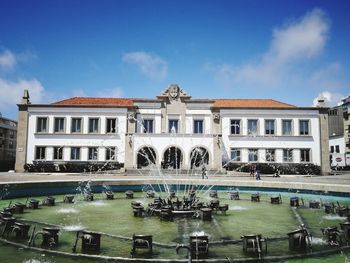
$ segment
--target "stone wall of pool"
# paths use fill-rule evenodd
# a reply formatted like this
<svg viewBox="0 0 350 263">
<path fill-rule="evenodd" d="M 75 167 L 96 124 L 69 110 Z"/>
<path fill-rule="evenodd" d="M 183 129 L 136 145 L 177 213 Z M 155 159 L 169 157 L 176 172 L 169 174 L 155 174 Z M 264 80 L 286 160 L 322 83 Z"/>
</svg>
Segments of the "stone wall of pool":
<svg viewBox="0 0 350 263">
<path fill-rule="evenodd" d="M 101 192 L 107 189 L 116 192 L 124 192 L 128 190 L 141 191 L 151 188 L 157 191 L 164 191 L 164 180 L 153 179 L 149 180 L 140 179 L 134 180 L 121 179 L 117 180 L 101 180 L 95 179 L 93 180 L 71 181 L 67 180 L 63 181 L 54 181 L 46 182 L 40 181 L 8 183 L 0 183 L 0 199 L 7 199 L 17 197 L 27 197 L 51 195 L 70 194 L 75 194 L 79 192 L 84 188 L 88 186 L 92 192 Z M 191 185 L 199 188 L 203 190 L 211 189 L 215 190 L 224 191 L 236 190 L 243 191 L 278 192 L 287 193 L 310 194 L 343 197 L 350 197 L 350 186 L 346 185 L 340 185 L 308 183 L 265 182 L 253 181 L 249 182 L 245 181 L 234 181 L 234 182 L 218 180 L 174 180 L 170 179 L 166 181 L 168 188 L 176 190 L 182 190 Z"/>
</svg>

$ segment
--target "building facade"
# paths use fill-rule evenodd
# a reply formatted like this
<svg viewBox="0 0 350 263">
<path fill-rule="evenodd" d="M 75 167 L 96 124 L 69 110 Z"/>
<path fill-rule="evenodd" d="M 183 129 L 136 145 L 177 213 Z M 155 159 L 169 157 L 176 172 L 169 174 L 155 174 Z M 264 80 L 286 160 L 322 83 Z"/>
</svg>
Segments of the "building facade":
<svg viewBox="0 0 350 263">
<path fill-rule="evenodd" d="M 346 166 L 350 165 L 350 118 L 349 120 L 350 112 L 350 95 L 342 100 L 341 104 L 335 107 L 329 109 L 329 144 L 330 158 L 331 166 Z"/>
<path fill-rule="evenodd" d="M 14 165 L 15 158 L 16 154 L 16 149 L 17 127 L 17 122 L 13 120 L 3 117 L 0 113 L 0 171 L 8 170 L 10 169 L 14 169 L 13 165 Z"/>
<path fill-rule="evenodd" d="M 73 98 L 46 105 L 29 104 L 29 94 L 25 93 L 22 102 L 19 106 L 19 125 L 25 129 L 27 133 L 18 136 L 17 158 L 16 169 L 21 170 L 24 164 L 38 161 L 59 162 L 89 161 L 104 162 L 117 161 L 124 164 L 125 169 L 140 169 L 155 165 L 164 169 L 191 169 L 205 166 L 209 169 L 220 170 L 229 164 L 258 163 L 309 163 L 321 166 L 324 173 L 329 171 L 328 120 L 328 112 L 326 108 L 302 108 L 269 99 L 256 100 L 222 99 L 194 99 L 177 85 L 171 85 L 155 99 Z"/>
</svg>

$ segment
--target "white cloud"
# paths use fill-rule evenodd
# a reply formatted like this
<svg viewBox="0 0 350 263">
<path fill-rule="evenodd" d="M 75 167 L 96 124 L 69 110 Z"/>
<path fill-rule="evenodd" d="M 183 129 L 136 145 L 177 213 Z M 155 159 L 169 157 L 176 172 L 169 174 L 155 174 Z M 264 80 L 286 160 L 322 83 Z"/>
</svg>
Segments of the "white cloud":
<svg viewBox="0 0 350 263">
<path fill-rule="evenodd" d="M 317 101 L 320 96 L 322 96 L 325 100 L 325 106 L 328 107 L 333 107 L 338 105 L 344 97 L 342 94 L 338 93 L 333 93 L 328 91 L 324 91 L 319 94 L 318 95 L 313 101 L 313 106 L 315 106 L 317 105 Z"/>
<path fill-rule="evenodd" d="M 123 56 L 123 61 L 128 63 L 135 64 L 138 66 L 143 74 L 152 79 L 156 79 L 161 80 L 166 78 L 168 73 L 168 67 L 167 62 L 158 56 L 156 55 L 140 51 L 136 52 L 125 53 Z"/>
<path fill-rule="evenodd" d="M 104 97 L 119 98 L 123 97 L 123 90 L 119 87 L 114 87 L 116 88 L 100 90 L 97 94 L 97 97 Z"/>
<path fill-rule="evenodd" d="M 28 80 L 8 81 L 0 78 L 0 94 L 3 94 L 0 97 L 0 111 L 16 111 L 16 104 L 20 103 L 23 95 L 23 90 L 28 89 L 29 90 L 30 100 L 33 103 L 41 103 L 45 97 L 45 89 L 39 81 L 35 79 Z"/>
<path fill-rule="evenodd" d="M 0 69 L 9 70 L 13 69 L 15 66 L 17 62 L 16 57 L 10 50 L 6 50 L 1 53 L 0 54 Z"/>
<path fill-rule="evenodd" d="M 270 46 L 270 50 L 267 56 L 271 57 L 281 63 L 300 58 L 312 58 L 318 55 L 323 50 L 328 37 L 329 27 L 329 20 L 323 11 L 319 9 L 314 9 L 301 18 L 280 28 L 275 29 L 273 33 L 273 38 Z"/>
<path fill-rule="evenodd" d="M 216 78 L 224 87 L 231 88 L 236 86 L 241 87 L 254 87 L 257 85 L 265 87 L 275 87 L 279 86 L 288 79 L 293 78 L 293 68 L 298 62 L 317 57 L 324 49 L 328 36 L 330 23 L 328 18 L 322 10 L 318 9 L 314 9 L 302 17 L 273 30 L 272 38 L 268 50 L 262 54 L 255 61 L 247 63 L 237 67 L 229 64 L 220 65 L 212 67 Z"/>
</svg>

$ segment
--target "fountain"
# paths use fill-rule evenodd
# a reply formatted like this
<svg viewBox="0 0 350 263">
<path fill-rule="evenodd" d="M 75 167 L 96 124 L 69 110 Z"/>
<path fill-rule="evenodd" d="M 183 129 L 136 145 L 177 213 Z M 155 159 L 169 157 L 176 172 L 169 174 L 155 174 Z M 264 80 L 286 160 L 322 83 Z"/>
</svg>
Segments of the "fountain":
<svg viewBox="0 0 350 263">
<path fill-rule="evenodd" d="M 95 259 L 128 262 L 130 255 L 137 260 L 159 262 L 166 261 L 179 262 L 182 256 L 179 250 L 186 249 L 188 260 L 201 259 L 208 261 L 229 262 L 230 257 L 242 262 L 263 259 L 267 261 L 274 258 L 280 261 L 294 257 L 307 257 L 323 251 L 329 246 L 342 249 L 350 239 L 350 227 L 348 222 L 341 222 L 349 213 L 348 205 L 350 200 L 342 201 L 336 206 L 332 203 L 323 203 L 316 200 L 315 195 L 305 200 L 311 200 L 308 207 L 304 207 L 298 203 L 305 196 L 292 189 L 284 192 L 274 189 L 277 193 L 270 196 L 260 188 L 229 185 L 213 184 L 210 177 L 202 179 L 200 171 L 203 163 L 195 163 L 196 169 L 189 169 L 183 182 L 178 174 L 180 169 L 175 159 L 174 167 L 164 171 L 148 159 L 150 164 L 146 173 L 141 168 L 138 172 L 143 176 L 151 175 L 151 183 L 140 184 L 137 180 L 125 183 L 111 181 L 109 186 L 106 181 L 100 182 L 96 180 L 82 182 L 69 188 L 66 183 L 64 190 L 58 195 L 52 196 L 46 192 L 47 197 L 43 204 L 48 206 L 41 209 L 27 210 L 16 219 L 12 217 L 12 212 L 16 212 L 16 204 L 24 201 L 13 198 L 14 205 L 6 207 L 0 214 L 0 231 L 2 238 L 21 245 L 26 244 L 29 231 L 31 229 L 29 248 L 36 249 L 35 242 L 47 253 L 54 252 L 57 257 L 68 256 L 73 243 L 73 253 L 87 254 L 83 258 L 90 256 Z M 340 217 L 340 231 L 333 227 L 334 223 L 326 218 L 320 223 L 321 213 L 333 214 L 337 213 Z M 312 246 L 311 233 L 318 238 L 322 237 L 326 242 Z M 292 232 L 296 225 L 301 224 L 300 220 L 307 221 L 310 231 L 304 225 Z M 29 199 L 29 207 L 38 208 L 39 204 Z M 200 156 L 202 151 L 194 151 L 195 156 Z M 268 223 L 262 223 L 261 218 L 268 218 Z M 286 202 L 282 203 L 282 195 L 284 200 L 290 199 L 290 203 Z M 269 240 L 269 251 L 267 251 L 267 240 Z M 76 248 L 81 241 L 81 249 Z M 55 203 L 55 199 L 64 201 Z M 173 141 L 178 138 L 174 134 Z M 58 211 L 64 208 L 64 213 Z M 113 197 L 118 193 L 118 198 Z"/>
<path fill-rule="evenodd" d="M 135 235 L 135 233 L 132 237 L 132 249 L 131 254 L 132 256 L 135 254 L 137 249 L 147 250 L 147 253 L 152 254 L 153 244 L 153 239 L 152 235 Z"/>
</svg>

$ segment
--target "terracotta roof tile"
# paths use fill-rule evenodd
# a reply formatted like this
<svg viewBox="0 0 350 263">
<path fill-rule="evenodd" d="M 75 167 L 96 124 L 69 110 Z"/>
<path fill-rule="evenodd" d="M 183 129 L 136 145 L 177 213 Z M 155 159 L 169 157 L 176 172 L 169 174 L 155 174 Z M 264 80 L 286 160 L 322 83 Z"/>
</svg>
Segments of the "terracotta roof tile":
<svg viewBox="0 0 350 263">
<path fill-rule="evenodd" d="M 133 106 L 133 101 L 132 99 L 124 98 L 102 98 L 82 97 L 72 97 L 74 98 L 67 99 L 53 103 L 51 104 L 56 105 L 100 105 L 119 106 L 123 106 L 128 107 Z"/>
<path fill-rule="evenodd" d="M 270 99 L 211 99 L 213 100 L 205 99 L 193 99 L 194 102 L 214 102 L 213 105 L 214 107 L 223 108 L 270 108 L 293 108 L 297 106 L 277 101 Z M 150 99 L 112 98 L 105 98 L 83 97 L 75 97 L 52 103 L 52 105 L 96 105 L 103 105 L 123 107 L 130 107 L 134 106 L 134 102 L 138 102 L 147 101 L 151 102 L 160 101 L 157 99 Z M 191 102 L 191 100 L 187 100 L 187 102 Z"/>
<path fill-rule="evenodd" d="M 270 99 L 216 99 L 213 106 L 215 107 L 224 108 L 232 108 L 236 107 L 241 108 L 271 108 L 292 108 L 296 107 L 296 106 L 277 101 Z"/>
</svg>

